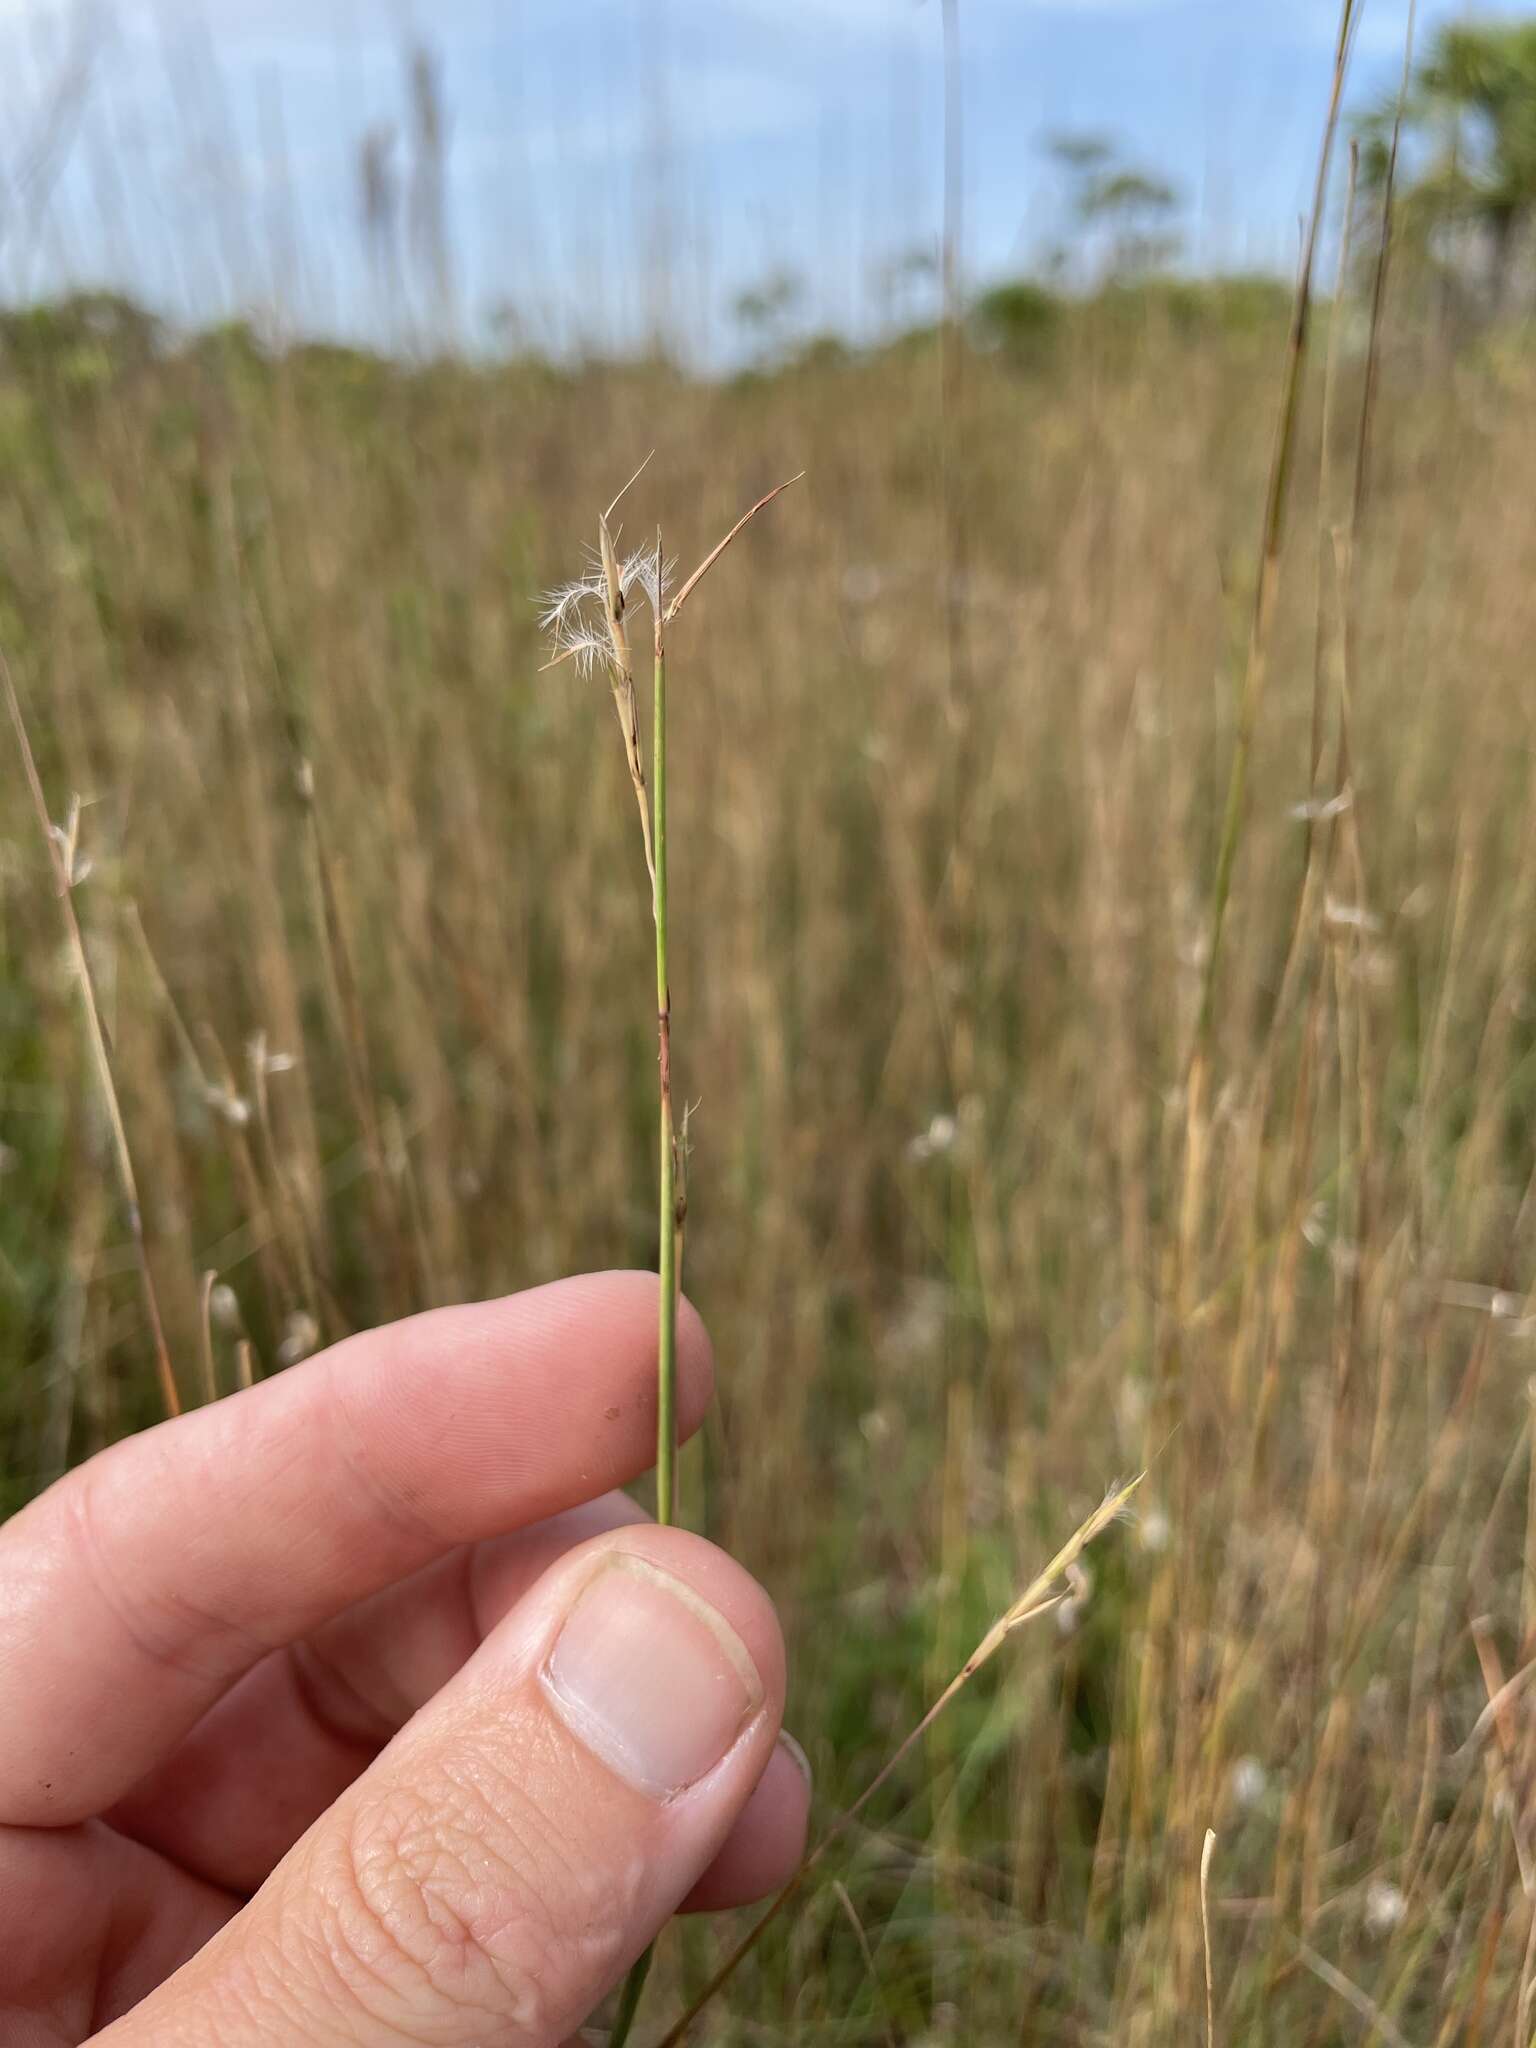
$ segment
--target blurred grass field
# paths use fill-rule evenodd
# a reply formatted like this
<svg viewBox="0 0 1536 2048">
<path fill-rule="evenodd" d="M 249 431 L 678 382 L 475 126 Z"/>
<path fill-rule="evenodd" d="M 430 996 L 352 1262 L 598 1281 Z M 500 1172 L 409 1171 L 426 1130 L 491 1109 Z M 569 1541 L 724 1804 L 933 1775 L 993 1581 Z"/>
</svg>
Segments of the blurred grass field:
<svg viewBox="0 0 1536 2048">
<path fill-rule="evenodd" d="M 1536 1648 L 1536 1510 L 1530 1413 L 1536 1348 L 1536 694 L 1536 371 L 1519 349 L 1389 331 L 1353 567 L 1339 575 L 1365 363 L 1354 310 L 1341 311 L 1325 442 L 1319 337 L 1301 421 L 1289 539 L 1201 1103 L 1185 1099 L 1285 338 L 1283 294 L 1108 291 L 1018 348 L 968 348 L 946 427 L 936 338 L 710 382 L 655 364 L 405 364 L 320 345 L 265 351 L 242 329 L 173 342 L 110 300 L 7 316 L 0 340 L 0 624 L 56 819 L 82 797 L 75 904 L 86 934 L 183 1399 L 274 1369 L 351 1327 L 595 1265 L 654 1264 L 654 1051 L 647 894 L 607 691 L 542 664 L 535 596 L 572 572 L 615 485 L 655 446 L 629 516 L 690 561 L 771 483 L 810 472 L 715 572 L 674 660 L 673 983 L 679 1095 L 694 1104 L 686 1283 L 717 1343 L 720 1409 L 683 1464 L 686 1517 L 743 1557 L 779 1600 L 824 1819 L 855 1797 L 988 1625 L 1113 1480 L 1150 1463 L 1136 1523 L 1104 1539 L 1066 1610 L 1024 1634 L 964 1697 L 702 2026 L 705 2041 L 1195 2043 L 1206 2025 L 1197 1868 L 1208 1826 L 1218 2035 L 1226 2043 L 1469 2045 L 1532 2038 L 1531 1723 L 1516 1699 L 1485 1725 L 1489 1693 Z M 140 1295 L 48 863 L 8 746 L 0 846 L 0 1427 L 7 1508 L 159 1408 Z M 667 1943 L 657 1981 L 686 1996 L 726 1937 L 697 1926 Z M 1339 705 L 1348 710 L 1349 781 L 1336 778 Z"/>
</svg>

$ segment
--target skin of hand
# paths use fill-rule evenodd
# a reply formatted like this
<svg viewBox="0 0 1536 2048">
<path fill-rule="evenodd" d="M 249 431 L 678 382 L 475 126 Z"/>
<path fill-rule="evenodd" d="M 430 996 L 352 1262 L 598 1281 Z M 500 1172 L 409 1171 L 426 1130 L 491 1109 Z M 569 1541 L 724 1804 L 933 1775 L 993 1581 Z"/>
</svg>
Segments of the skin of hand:
<svg viewBox="0 0 1536 2048">
<path fill-rule="evenodd" d="M 617 1489 L 652 1464 L 655 1432 L 656 1277 L 616 1272 L 561 1282 L 501 1301 L 431 1312 L 346 1341 L 277 1377 L 116 1445 L 75 1470 L 0 1528 L 0 2039 L 10 2048 L 100 2042 L 112 2048 L 561 2048 L 674 1913 L 743 1903 L 781 1886 L 802 1856 L 810 1790 L 802 1761 L 781 1730 L 784 1652 L 770 1600 L 737 1564 L 696 1535 L 654 1527 Z M 696 1430 L 710 1398 L 713 1361 L 700 1319 L 683 1303 L 679 1323 L 679 1430 Z"/>
</svg>

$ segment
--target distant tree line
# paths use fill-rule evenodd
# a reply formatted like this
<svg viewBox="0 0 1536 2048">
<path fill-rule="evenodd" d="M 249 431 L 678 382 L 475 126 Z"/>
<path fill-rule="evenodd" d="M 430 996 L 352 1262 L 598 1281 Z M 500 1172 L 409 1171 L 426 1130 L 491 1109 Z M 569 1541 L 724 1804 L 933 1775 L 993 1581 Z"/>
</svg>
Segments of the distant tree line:
<svg viewBox="0 0 1536 2048">
<path fill-rule="evenodd" d="M 1363 201 L 1378 207 L 1385 196 L 1395 131 L 1401 116 L 1402 145 L 1399 180 L 1393 199 L 1392 231 L 1421 278 L 1435 285 L 1440 305 L 1465 320 L 1499 320 L 1536 314 L 1536 19 L 1447 24 L 1439 29 L 1412 70 L 1402 102 L 1395 96 L 1372 109 L 1359 123 Z"/>
<path fill-rule="evenodd" d="M 1354 124 L 1361 157 L 1354 239 L 1369 275 L 1378 238 L 1389 227 L 1399 259 L 1396 288 L 1461 331 L 1536 317 L 1536 17 L 1442 24 L 1411 66 L 1405 88 L 1364 111 Z M 1201 277 L 1181 268 L 1180 194 L 1157 172 L 1127 159 L 1109 137 L 1067 132 L 1047 137 L 1044 151 L 1063 187 L 1060 234 L 1043 248 L 1028 274 L 992 285 L 974 301 L 972 327 L 979 344 L 1024 359 L 1040 357 L 1074 300 L 1161 309 L 1173 324 L 1244 331 L 1267 325 L 1284 312 L 1286 281 L 1267 276 Z M 736 301 L 737 319 L 764 359 L 781 360 L 791 347 L 803 292 L 794 275 L 782 271 Z M 923 331 L 916 308 L 935 288 L 937 265 L 930 251 L 915 248 L 885 267 L 890 305 L 908 331 Z"/>
<path fill-rule="evenodd" d="M 1355 242 L 1366 265 L 1388 224 L 1398 259 L 1395 288 L 1459 330 L 1524 321 L 1536 314 L 1536 17 L 1442 24 L 1413 63 L 1403 89 L 1364 111 L 1354 124 L 1360 155 Z M 1181 266 L 1180 195 L 1171 183 L 1099 134 L 1064 133 L 1047 136 L 1043 149 L 1059 186 L 1058 232 L 1039 249 L 1027 274 L 992 284 L 974 296 L 968 318 L 974 344 L 1022 363 L 1045 361 L 1068 321 L 1087 305 L 1138 320 L 1151 311 L 1177 331 L 1268 332 L 1284 315 L 1289 286 L 1279 276 L 1203 276 Z M 152 316 L 117 294 L 87 291 L 42 307 L 0 313 L 0 370 L 68 362 L 73 381 L 180 346 Z M 442 189 L 444 119 L 435 71 L 419 49 L 411 67 L 409 239 L 431 280 L 434 302 L 445 306 L 451 293 Z M 795 272 L 780 268 L 737 296 L 731 308 L 747 361 L 764 371 L 799 360 L 828 361 L 850 349 L 846 337 L 806 335 L 807 293 Z M 916 246 L 883 264 L 879 281 L 888 347 L 922 342 L 938 324 L 937 260 L 932 250 Z M 384 298 L 398 261 L 392 130 L 366 136 L 358 170 L 362 218 Z M 237 324 L 194 345 L 236 349 L 254 360 L 264 352 L 255 330 Z M 369 349 L 334 351 L 361 364 Z"/>
</svg>

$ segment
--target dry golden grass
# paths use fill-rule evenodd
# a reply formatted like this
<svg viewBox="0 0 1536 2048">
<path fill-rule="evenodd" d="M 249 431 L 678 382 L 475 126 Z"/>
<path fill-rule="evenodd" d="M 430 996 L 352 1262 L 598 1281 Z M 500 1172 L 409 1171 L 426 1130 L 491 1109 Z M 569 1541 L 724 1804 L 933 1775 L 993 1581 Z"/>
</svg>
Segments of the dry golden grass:
<svg viewBox="0 0 1536 2048">
<path fill-rule="evenodd" d="M 1185 1099 L 1284 334 L 1183 338 L 1133 305 L 1090 317 L 1043 368 L 968 361 L 950 455 L 965 505 L 968 686 L 955 694 L 942 572 L 938 356 L 926 347 L 719 388 L 656 369 L 403 372 L 312 352 L 265 365 L 240 350 L 0 374 L 0 617 L 55 816 L 82 794 L 83 922 L 183 1399 L 199 1399 L 206 1330 L 220 1384 L 360 1323 L 597 1264 L 655 1261 L 655 1063 L 646 885 L 603 682 L 544 674 L 534 597 L 568 567 L 624 451 L 661 446 L 634 517 L 691 560 L 783 474 L 810 476 L 714 573 L 672 702 L 672 976 L 693 1145 L 687 1270 L 721 1362 L 720 1413 L 681 1471 L 686 1517 L 738 1551 L 779 1597 L 795 1659 L 794 1713 L 830 1815 L 846 1806 L 1109 1480 L 1152 1459 L 1136 1527 L 1104 1539 L 1066 1608 L 988 1666 L 734 1980 L 701 2039 L 1193 2044 L 1207 2032 L 1201 1845 L 1220 1835 L 1207 1886 L 1215 2035 L 1219 2042 L 1481 2044 L 1530 2038 L 1532 1725 L 1524 1692 L 1478 1715 L 1536 1648 L 1536 1506 L 1530 1427 L 1536 1257 L 1536 697 L 1533 692 L 1536 386 L 1522 360 L 1387 350 L 1345 663 L 1309 388 L 1291 532 L 1225 932 L 1198 1172 L 1187 1173 Z M 11 1502 L 156 1407 L 153 1353 L 47 866 L 11 766 L 3 870 L 3 1424 Z M 1317 646 L 1330 734 L 1316 802 L 1327 808 L 1340 677 L 1349 683 L 1353 801 L 1317 820 L 1318 887 L 1282 990 L 1302 881 Z M 730 1933 L 694 1928 L 667 1947 L 656 1981 L 677 1998 L 701 1986 Z M 1362 367 L 1346 337 L 1333 404 L 1338 489 L 1346 498 Z"/>
</svg>

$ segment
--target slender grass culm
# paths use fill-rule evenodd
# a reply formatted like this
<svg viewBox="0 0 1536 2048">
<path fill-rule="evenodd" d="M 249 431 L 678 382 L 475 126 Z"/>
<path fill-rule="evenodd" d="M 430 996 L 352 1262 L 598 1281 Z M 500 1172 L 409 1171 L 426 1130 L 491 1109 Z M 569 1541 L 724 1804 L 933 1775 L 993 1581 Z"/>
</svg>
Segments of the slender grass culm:
<svg viewBox="0 0 1536 2048">
<path fill-rule="evenodd" d="M 656 1509 L 660 1524 L 673 1524 L 676 1515 L 675 1440 L 676 1317 L 684 1220 L 679 1145 L 674 1110 L 669 942 L 667 632 L 701 581 L 747 524 L 798 476 L 772 489 L 750 507 L 671 596 L 670 573 L 659 535 L 650 547 L 621 556 L 611 521 L 622 498 L 646 467 L 648 456 L 599 519 L 598 548 L 586 573 L 547 595 L 541 617 L 552 643 L 548 668 L 572 660 L 581 674 L 605 673 L 610 682 L 640 819 L 643 852 L 651 885 L 655 948 L 658 1055 L 658 1246 L 659 1287 Z M 1016 1631 L 1056 1604 L 1051 1590 L 1078 1554 L 1121 1514 L 1139 1482 L 1112 1492 L 992 1629 L 850 1809 L 842 1814 L 690 2008 L 665 2036 L 663 2048 L 682 2040 L 697 2015 L 801 1889 L 804 1882 L 957 1695 Z M 649 603 L 653 625 L 652 747 L 648 774 L 644 757 L 628 615 L 636 593 Z M 655 1953 L 649 1948 L 631 1970 L 620 1992 L 608 2048 L 626 2048 Z"/>
<path fill-rule="evenodd" d="M 747 524 L 797 476 L 774 488 L 754 503 L 699 564 L 673 596 L 668 595 L 669 571 L 659 533 L 653 547 L 621 557 L 611 522 L 620 501 L 650 461 L 649 455 L 599 518 L 596 560 L 585 575 L 549 594 L 541 619 L 554 641 L 550 666 L 571 659 L 581 673 L 606 672 L 610 681 L 639 814 L 643 850 L 651 887 L 654 930 L 658 1053 L 658 1339 L 656 1511 L 659 1524 L 672 1525 L 676 1512 L 676 1320 L 684 1218 L 679 1148 L 673 1098 L 668 885 L 668 746 L 666 633 L 704 576 Z M 631 600 L 638 591 L 649 603 L 653 625 L 652 752 L 647 778 L 628 618 Z M 621 1992 L 610 2048 L 624 2048 L 636 2015 L 653 1954 L 649 1948 L 632 1970 Z"/>
<path fill-rule="evenodd" d="M 168 1417 L 180 1415 L 181 1404 L 145 1236 L 142 1202 L 116 1083 L 89 955 L 74 904 L 74 889 L 83 872 L 77 859 L 80 799 L 72 799 L 66 825 L 60 826 L 52 820 L 9 660 L 0 652 L 0 681 L 21 759 L 28 790 L 52 871 L 65 927 L 73 975 L 79 991 L 91 1059 L 104 1107 L 151 1340 L 162 1403 Z"/>
</svg>

